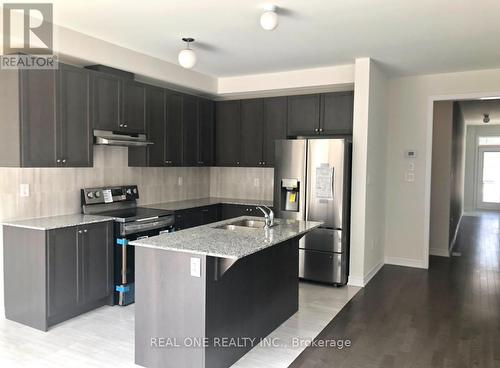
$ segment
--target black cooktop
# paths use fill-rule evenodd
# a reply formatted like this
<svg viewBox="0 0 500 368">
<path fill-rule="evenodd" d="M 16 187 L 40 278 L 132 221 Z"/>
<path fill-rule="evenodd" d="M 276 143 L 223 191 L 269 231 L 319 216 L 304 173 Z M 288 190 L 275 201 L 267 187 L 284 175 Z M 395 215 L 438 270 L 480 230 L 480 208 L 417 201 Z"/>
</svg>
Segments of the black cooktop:
<svg viewBox="0 0 500 368">
<path fill-rule="evenodd" d="M 115 217 L 117 221 L 122 222 L 131 222 L 141 220 L 152 219 L 156 217 L 162 217 L 170 215 L 173 215 L 173 211 L 157 209 L 140 207 L 136 207 L 132 208 L 114 210 L 110 211 L 100 212 L 99 215 L 106 216 Z"/>
</svg>

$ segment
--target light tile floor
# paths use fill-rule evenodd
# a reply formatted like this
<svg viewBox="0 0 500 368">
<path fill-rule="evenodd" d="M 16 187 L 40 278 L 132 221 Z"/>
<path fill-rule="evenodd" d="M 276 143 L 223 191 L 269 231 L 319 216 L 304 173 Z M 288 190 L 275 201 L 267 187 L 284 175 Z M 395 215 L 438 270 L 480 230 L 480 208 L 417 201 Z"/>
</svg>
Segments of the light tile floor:
<svg viewBox="0 0 500 368">
<path fill-rule="evenodd" d="M 0 367 L 72 367 L 138 367 L 134 362 L 134 305 L 126 307 L 112 307 L 106 306 L 55 326 L 46 333 L 0 318 Z M 268 340 L 279 342 L 280 347 L 257 346 L 232 366 L 239 368 L 285 368 L 296 358 L 305 347 L 294 347 L 291 342 L 294 337 L 306 340 L 314 338 L 358 291 L 360 288 L 348 286 L 339 288 L 300 282 L 299 295 L 299 311 L 284 323 L 270 335 Z"/>
</svg>

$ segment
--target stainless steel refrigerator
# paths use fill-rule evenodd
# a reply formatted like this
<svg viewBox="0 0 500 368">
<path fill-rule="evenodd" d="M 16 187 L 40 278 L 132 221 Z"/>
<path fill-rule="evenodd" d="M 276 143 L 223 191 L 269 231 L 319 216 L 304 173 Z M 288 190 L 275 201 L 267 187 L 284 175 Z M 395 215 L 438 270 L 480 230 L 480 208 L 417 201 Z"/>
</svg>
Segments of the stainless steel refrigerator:
<svg viewBox="0 0 500 368">
<path fill-rule="evenodd" d="M 349 261 L 350 203 L 351 153 L 352 145 L 349 138 L 337 139 L 311 139 L 277 140 L 275 147 L 274 195 L 274 208 L 277 218 L 298 219 L 325 222 L 321 227 L 307 234 L 301 239 L 299 247 L 299 277 L 303 279 L 339 285 L 347 284 Z"/>
</svg>

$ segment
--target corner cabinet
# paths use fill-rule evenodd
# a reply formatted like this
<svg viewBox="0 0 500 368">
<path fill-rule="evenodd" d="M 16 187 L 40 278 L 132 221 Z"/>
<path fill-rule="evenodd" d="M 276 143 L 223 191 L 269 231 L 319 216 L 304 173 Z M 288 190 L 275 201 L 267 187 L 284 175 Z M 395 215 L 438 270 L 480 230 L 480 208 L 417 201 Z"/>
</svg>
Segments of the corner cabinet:
<svg viewBox="0 0 500 368">
<path fill-rule="evenodd" d="M 291 96 L 288 97 L 288 106 L 287 135 L 291 137 L 302 136 L 327 135 L 339 135 L 352 134 L 353 118 L 353 103 L 354 95 L 352 91 L 346 92 L 337 92 L 318 94 Z"/>
<path fill-rule="evenodd" d="M 4 250 L 5 310 L 6 318 L 44 331 L 56 324 L 93 309 L 106 304 L 113 305 L 113 222 L 99 223 L 54 229 L 45 231 L 11 226 L 4 226 Z"/>
<path fill-rule="evenodd" d="M 89 116 L 89 73 L 84 69 L 59 63 L 59 70 L 0 70 L 0 82 L 4 88 L 0 100 L 0 106 L 2 113 L 0 124 L 2 131 L 1 141 L 4 153 L 0 156 L 0 167 L 92 167 L 92 134 Z"/>
<path fill-rule="evenodd" d="M 276 98 L 253 99 L 218 102 L 216 112 L 216 165 L 221 166 L 266 167 L 272 167 L 274 163 L 274 140 L 286 138 L 287 97 L 274 97 Z"/>
<path fill-rule="evenodd" d="M 233 101 L 222 101 L 216 103 L 216 120 L 215 125 L 216 137 L 215 160 L 217 166 L 241 166 L 241 160 L 240 139 L 241 131 L 241 103 L 238 99 Z"/>
</svg>

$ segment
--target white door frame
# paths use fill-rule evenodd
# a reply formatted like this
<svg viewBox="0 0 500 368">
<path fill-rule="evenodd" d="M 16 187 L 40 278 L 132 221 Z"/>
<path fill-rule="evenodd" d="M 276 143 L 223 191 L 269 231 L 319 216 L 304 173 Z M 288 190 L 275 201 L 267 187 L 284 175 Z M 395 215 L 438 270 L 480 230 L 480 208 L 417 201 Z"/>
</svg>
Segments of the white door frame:
<svg viewBox="0 0 500 368">
<path fill-rule="evenodd" d="M 434 102 L 441 101 L 476 99 L 484 97 L 493 97 L 500 96 L 500 91 L 489 91 L 487 92 L 480 92 L 460 94 L 444 95 L 439 95 L 429 96 L 428 101 L 428 111 L 426 132 L 425 173 L 425 189 L 424 218 L 424 236 L 423 253 L 424 257 L 422 265 L 423 268 L 429 268 L 430 227 L 431 190 L 432 149 L 433 129 L 433 112 Z"/>
<path fill-rule="evenodd" d="M 485 152 L 500 152 L 500 146 L 495 145 L 487 146 L 479 146 L 478 144 L 477 149 L 476 171 L 475 192 L 475 197 L 476 209 L 481 210 L 500 210 L 500 203 L 487 203 L 482 201 L 482 191 L 483 187 L 482 183 L 483 171 L 483 157 Z"/>
</svg>

